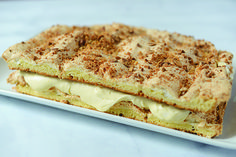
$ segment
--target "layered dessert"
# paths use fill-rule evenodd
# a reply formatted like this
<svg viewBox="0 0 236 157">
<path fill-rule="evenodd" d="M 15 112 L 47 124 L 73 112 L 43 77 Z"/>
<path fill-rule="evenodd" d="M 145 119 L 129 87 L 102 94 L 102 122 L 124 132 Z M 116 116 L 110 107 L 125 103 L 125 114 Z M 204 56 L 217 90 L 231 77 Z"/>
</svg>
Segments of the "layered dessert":
<svg viewBox="0 0 236 157">
<path fill-rule="evenodd" d="M 210 138 L 220 135 L 222 131 L 224 111 L 231 94 L 233 72 L 232 63 L 233 56 L 230 52 L 217 50 L 211 42 L 195 39 L 191 36 L 187 36 L 176 33 L 170 33 L 166 31 L 129 26 L 115 23 L 110 25 L 78 26 L 71 26 L 59 25 L 53 26 L 27 41 L 16 44 L 7 49 L 2 56 L 8 64 L 9 68 L 15 71 L 8 77 L 8 82 L 17 85 L 13 88 L 18 92 L 61 102 L 73 105 L 116 115 L 195 134 Z"/>
</svg>

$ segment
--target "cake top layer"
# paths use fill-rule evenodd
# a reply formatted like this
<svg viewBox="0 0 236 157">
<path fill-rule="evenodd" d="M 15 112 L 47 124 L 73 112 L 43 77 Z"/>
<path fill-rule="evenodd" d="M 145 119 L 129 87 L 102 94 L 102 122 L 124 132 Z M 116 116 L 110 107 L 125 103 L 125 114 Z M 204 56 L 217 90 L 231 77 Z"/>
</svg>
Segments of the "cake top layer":
<svg viewBox="0 0 236 157">
<path fill-rule="evenodd" d="M 192 36 L 187 36 L 176 33 L 170 33 L 166 31 L 134 27 L 115 23 L 110 25 L 98 25 L 87 27 L 56 25 L 41 33 L 28 41 L 19 43 L 9 48 L 3 53 L 3 57 L 7 62 L 18 58 L 22 58 L 33 61 L 37 64 L 47 63 L 52 67 L 56 68 L 61 71 L 66 71 L 70 69 L 82 68 L 86 72 L 104 79 L 126 82 L 132 84 L 154 89 L 159 88 L 165 89 L 174 97 L 178 98 L 189 99 L 197 95 L 204 99 L 213 99 L 223 101 L 229 100 L 232 84 L 232 54 L 225 51 L 218 51 L 212 43 L 207 41 L 194 39 Z"/>
</svg>

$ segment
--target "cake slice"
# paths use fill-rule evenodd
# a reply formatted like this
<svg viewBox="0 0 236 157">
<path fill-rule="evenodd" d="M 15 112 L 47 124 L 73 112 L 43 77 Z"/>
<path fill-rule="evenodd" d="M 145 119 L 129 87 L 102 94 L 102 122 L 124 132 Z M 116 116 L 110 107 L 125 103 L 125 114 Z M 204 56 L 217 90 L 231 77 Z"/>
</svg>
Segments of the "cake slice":
<svg viewBox="0 0 236 157">
<path fill-rule="evenodd" d="M 218 51 L 212 43 L 202 40 L 197 40 L 190 36 L 150 29 L 129 26 L 117 23 L 110 25 L 98 25 L 87 27 L 56 25 L 46 30 L 30 40 L 16 44 L 7 49 L 2 55 L 10 69 L 17 70 L 9 76 L 8 82 L 16 85 L 15 89 L 19 92 L 83 107 L 113 114 L 183 131 L 188 132 L 207 137 L 214 137 L 222 134 L 222 128 L 224 112 L 231 93 L 233 75 L 232 60 L 233 55 L 226 51 Z"/>
</svg>

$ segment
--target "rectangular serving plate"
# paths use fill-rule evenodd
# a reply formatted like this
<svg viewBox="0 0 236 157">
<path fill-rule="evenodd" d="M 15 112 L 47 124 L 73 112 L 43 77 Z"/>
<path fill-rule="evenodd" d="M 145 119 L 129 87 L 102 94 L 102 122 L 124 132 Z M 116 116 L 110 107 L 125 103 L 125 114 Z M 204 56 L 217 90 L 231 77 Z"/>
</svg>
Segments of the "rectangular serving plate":
<svg viewBox="0 0 236 157">
<path fill-rule="evenodd" d="M 236 111 L 236 107 L 231 99 L 228 104 L 227 108 L 231 108 L 224 114 L 229 116 L 225 117 L 224 126 L 223 134 L 213 139 L 209 139 L 192 134 L 176 130 L 163 127 L 134 120 L 128 118 L 122 117 L 117 116 L 101 112 L 87 109 L 62 103 L 41 98 L 36 97 L 15 92 L 12 88 L 13 85 L 7 84 L 6 80 L 9 75 L 12 71 L 8 67 L 6 62 L 0 56 L 0 94 L 6 96 L 15 98 L 28 101 L 39 104 L 52 107 L 85 115 L 89 116 L 103 119 L 119 123 L 124 124 L 135 127 L 149 130 L 177 137 L 183 138 L 189 140 L 207 144 L 225 148 L 232 149 L 236 149 L 236 129 L 227 129 L 227 127 L 232 127 L 236 126 L 233 121 L 236 121 L 236 113 L 234 116 L 233 111 Z M 232 130 L 225 132 L 224 130 Z"/>
</svg>

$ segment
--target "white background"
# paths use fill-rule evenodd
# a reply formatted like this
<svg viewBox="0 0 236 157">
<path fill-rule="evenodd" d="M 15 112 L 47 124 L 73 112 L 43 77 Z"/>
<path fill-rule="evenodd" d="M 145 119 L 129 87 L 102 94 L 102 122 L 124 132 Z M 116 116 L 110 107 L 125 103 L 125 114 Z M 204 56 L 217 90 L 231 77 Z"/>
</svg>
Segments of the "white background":
<svg viewBox="0 0 236 157">
<path fill-rule="evenodd" d="M 154 156 L 228 156 L 235 156 L 236 150 L 225 149 L 186 140 L 158 133 L 119 124 L 78 114 L 39 105 L 2 96 L 0 96 L 0 157 L 50 157 L 55 156 L 59 157 L 80 156 L 127 156 L 131 157 Z M 185 34 L 194 36 L 195 38 L 208 40 L 214 43 L 217 49 L 226 50 L 232 52 L 236 52 L 236 1 L 231 0 L 213 1 L 205 1 L 201 0 L 195 1 L 182 0 L 176 1 L 172 0 L 166 1 L 148 1 L 134 0 L 130 1 L 120 0 L 116 1 L 102 0 L 97 1 L 93 0 L 84 0 L 82 1 L 52 1 L 48 2 L 44 1 L 0 1 L 0 54 L 10 46 L 18 42 L 27 40 L 47 28 L 56 24 L 79 25 L 106 24 L 116 22 L 137 26 L 141 26 Z"/>
</svg>

